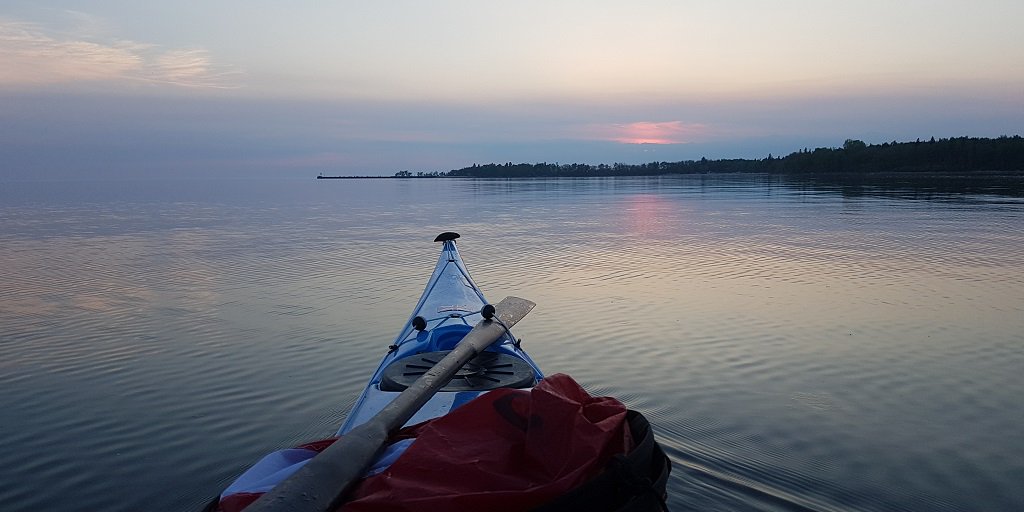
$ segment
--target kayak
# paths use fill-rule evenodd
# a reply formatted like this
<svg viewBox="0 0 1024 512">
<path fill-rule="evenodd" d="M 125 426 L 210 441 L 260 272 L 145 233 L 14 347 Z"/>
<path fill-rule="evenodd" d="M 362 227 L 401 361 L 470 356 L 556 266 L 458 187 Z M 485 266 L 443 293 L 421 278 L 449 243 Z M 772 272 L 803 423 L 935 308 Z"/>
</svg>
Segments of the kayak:
<svg viewBox="0 0 1024 512">
<path fill-rule="evenodd" d="M 423 293 L 404 327 L 394 341 L 337 434 L 343 435 L 375 415 L 420 375 L 439 361 L 446 351 L 450 351 L 482 318 L 482 309 L 488 302 L 471 277 L 456 246 L 457 233 L 446 232 L 436 236 L 435 241 L 443 244 L 439 258 Z M 419 423 L 445 414 L 485 392 L 499 388 L 530 388 L 543 378 L 542 372 L 522 348 L 520 342 L 507 330 L 504 335 L 479 356 L 465 365 L 450 382 L 435 395 L 409 420 L 409 424 Z"/>
<path fill-rule="evenodd" d="M 671 465 L 642 415 L 610 397 L 592 397 L 567 374 L 544 375 L 510 329 L 535 306 L 532 302 L 511 296 L 492 306 L 471 277 L 456 246 L 457 232 L 444 232 L 433 240 L 443 244 L 436 265 L 418 302 L 334 437 L 271 453 L 247 470 L 203 510 L 213 512 L 296 510 L 314 511 L 425 510 L 555 511 L 560 510 L 665 510 L 665 490 Z"/>
</svg>

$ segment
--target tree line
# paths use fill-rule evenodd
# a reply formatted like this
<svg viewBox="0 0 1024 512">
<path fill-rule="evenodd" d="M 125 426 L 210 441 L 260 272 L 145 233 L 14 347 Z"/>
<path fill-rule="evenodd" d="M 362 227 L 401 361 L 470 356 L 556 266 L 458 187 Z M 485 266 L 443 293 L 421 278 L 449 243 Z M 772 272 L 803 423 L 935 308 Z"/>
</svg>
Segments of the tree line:
<svg viewBox="0 0 1024 512">
<path fill-rule="evenodd" d="M 415 173 L 400 170 L 395 177 L 465 177 L 488 178 L 539 177 L 653 176 L 671 174 L 726 173 L 781 173 L 804 174 L 855 173 L 904 173 L 997 172 L 1024 174 L 1024 138 L 1018 135 L 993 138 L 962 137 L 909 142 L 895 142 L 869 145 L 859 140 L 848 139 L 840 148 L 803 149 L 783 157 L 768 156 L 762 159 L 707 159 L 637 164 L 616 163 L 611 165 L 528 163 L 478 164 L 445 172 Z"/>
</svg>

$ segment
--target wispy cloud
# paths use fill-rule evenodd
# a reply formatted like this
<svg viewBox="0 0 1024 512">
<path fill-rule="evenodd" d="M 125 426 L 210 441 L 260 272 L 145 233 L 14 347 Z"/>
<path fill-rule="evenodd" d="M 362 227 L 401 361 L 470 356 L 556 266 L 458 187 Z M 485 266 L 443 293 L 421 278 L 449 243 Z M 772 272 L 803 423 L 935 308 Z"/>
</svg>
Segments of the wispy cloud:
<svg viewBox="0 0 1024 512">
<path fill-rule="evenodd" d="M 220 69 L 213 64 L 207 52 L 200 49 L 162 49 L 154 45 L 122 40 L 98 41 L 69 34 L 51 34 L 35 23 L 0 19 L 0 85 L 13 86 L 26 86 L 94 81 L 149 82 L 191 87 L 218 88 L 234 88 L 233 79 L 238 75 L 237 71 Z"/>
<path fill-rule="evenodd" d="M 591 139 L 613 141 L 626 144 L 683 144 L 697 142 L 707 138 L 711 131 L 706 125 L 693 123 L 689 124 L 679 121 L 657 122 L 642 121 L 624 124 L 604 124 L 600 125 L 592 124 L 583 128 L 583 137 Z"/>
<path fill-rule="evenodd" d="M 154 58 L 147 60 L 146 72 L 140 78 L 189 87 L 220 88 L 235 88 L 234 79 L 240 75 L 238 71 L 219 69 L 213 64 L 207 51 L 199 49 L 185 49 L 168 51 L 158 55 Z"/>
</svg>

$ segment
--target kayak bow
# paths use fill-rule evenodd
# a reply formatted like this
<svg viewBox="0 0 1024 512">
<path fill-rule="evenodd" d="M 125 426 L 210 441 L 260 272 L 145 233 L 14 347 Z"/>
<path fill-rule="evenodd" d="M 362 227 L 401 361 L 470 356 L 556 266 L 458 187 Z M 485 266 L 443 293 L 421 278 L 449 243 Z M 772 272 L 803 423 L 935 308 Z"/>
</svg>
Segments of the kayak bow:
<svg viewBox="0 0 1024 512">
<path fill-rule="evenodd" d="M 473 327 L 483 319 L 482 311 L 487 302 L 482 293 L 470 276 L 456 247 L 457 233 L 445 232 L 434 240 L 443 244 L 440 256 L 423 293 L 404 327 L 389 348 L 389 353 L 385 356 L 338 432 L 340 436 L 370 419 L 397 397 L 399 393 L 453 349 Z M 426 403 L 406 424 L 414 424 L 443 415 L 487 391 L 501 387 L 524 388 L 533 387 L 543 376 L 539 368 L 521 348 L 518 340 L 508 330 L 482 354 L 465 365 L 454 378 Z"/>
</svg>

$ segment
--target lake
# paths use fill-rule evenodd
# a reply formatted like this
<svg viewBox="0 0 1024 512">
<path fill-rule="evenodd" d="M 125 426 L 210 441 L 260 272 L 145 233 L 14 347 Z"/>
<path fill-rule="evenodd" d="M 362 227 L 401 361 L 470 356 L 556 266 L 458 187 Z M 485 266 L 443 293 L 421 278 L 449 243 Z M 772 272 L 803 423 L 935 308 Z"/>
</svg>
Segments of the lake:
<svg viewBox="0 0 1024 512">
<path fill-rule="evenodd" d="M 438 255 L 433 236 L 448 229 L 462 234 L 459 246 L 474 279 L 493 302 L 514 294 L 539 304 L 514 330 L 545 373 L 567 372 L 594 394 L 612 395 L 648 416 L 673 462 L 671 510 L 809 511 L 1024 510 L 1024 198 L 1004 188 L 849 184 L 758 176 L 722 175 L 619 179 L 483 180 L 439 179 L 0 182 L 0 507 L 4 510 L 196 510 L 265 452 L 333 434 L 413 307 Z"/>
</svg>

